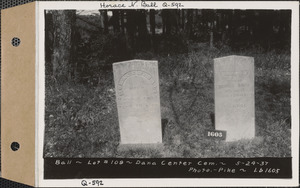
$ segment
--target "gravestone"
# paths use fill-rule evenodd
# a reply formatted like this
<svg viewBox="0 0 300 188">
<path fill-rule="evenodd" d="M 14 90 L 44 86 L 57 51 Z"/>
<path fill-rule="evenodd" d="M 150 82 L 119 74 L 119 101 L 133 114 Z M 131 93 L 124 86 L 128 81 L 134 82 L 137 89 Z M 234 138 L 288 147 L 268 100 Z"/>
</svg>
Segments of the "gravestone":
<svg viewBox="0 0 300 188">
<path fill-rule="evenodd" d="M 227 132 L 226 141 L 235 141 L 241 139 L 249 139 L 255 137 L 255 113 L 254 90 L 254 58 L 242 56 L 229 56 L 225 57 L 214 59 L 214 83 L 215 105 L 215 126 L 216 130 L 223 130 Z"/>
<path fill-rule="evenodd" d="M 160 110 L 159 80 L 158 75 L 158 61 L 132 60 L 130 61 L 126 61 L 113 64 L 113 70 L 116 94 L 117 106 L 121 140 L 121 144 L 149 144 L 162 143 L 161 117 Z"/>
</svg>

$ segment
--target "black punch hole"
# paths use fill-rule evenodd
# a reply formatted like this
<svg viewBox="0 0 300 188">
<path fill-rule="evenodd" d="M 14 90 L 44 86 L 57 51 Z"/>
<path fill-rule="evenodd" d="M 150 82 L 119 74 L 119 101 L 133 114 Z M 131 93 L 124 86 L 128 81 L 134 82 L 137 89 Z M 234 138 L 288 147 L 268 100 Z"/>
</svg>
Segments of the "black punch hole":
<svg viewBox="0 0 300 188">
<path fill-rule="evenodd" d="M 19 38 L 15 37 L 14 37 L 11 42 L 14 47 L 18 47 L 20 45 L 21 41 Z"/>
<path fill-rule="evenodd" d="M 13 142 L 11 145 L 11 149 L 14 151 L 15 151 L 19 150 L 20 146 L 21 145 L 17 142 Z"/>
</svg>

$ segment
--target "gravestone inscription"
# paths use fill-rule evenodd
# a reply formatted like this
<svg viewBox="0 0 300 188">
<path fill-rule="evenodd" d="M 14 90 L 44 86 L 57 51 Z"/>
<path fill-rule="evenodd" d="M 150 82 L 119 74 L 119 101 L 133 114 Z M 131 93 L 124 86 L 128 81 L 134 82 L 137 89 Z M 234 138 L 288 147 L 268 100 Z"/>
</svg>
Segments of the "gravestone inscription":
<svg viewBox="0 0 300 188">
<path fill-rule="evenodd" d="M 147 144 L 162 143 L 161 117 L 160 110 L 159 82 L 158 73 L 158 61 L 132 60 L 130 61 L 126 61 L 113 64 L 113 70 L 116 94 L 117 106 L 121 140 L 121 144 Z"/>
<path fill-rule="evenodd" d="M 233 141 L 243 139 L 255 138 L 255 113 L 254 90 L 254 58 L 242 56 L 228 56 L 214 59 L 214 83 L 215 105 L 215 128 L 218 130 L 223 130 L 227 132 L 226 141 Z"/>
</svg>

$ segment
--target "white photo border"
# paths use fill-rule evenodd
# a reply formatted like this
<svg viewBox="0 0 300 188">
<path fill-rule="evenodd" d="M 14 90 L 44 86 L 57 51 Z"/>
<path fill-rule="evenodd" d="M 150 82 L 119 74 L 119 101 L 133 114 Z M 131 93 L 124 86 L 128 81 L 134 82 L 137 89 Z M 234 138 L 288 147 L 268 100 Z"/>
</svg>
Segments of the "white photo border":
<svg viewBox="0 0 300 188">
<path fill-rule="evenodd" d="M 161 179 L 148 178 L 112 179 L 98 177 L 104 182 L 105 187 L 169 187 L 232 187 L 251 186 L 255 187 L 262 186 L 274 186 L 278 187 L 287 186 L 298 186 L 299 182 L 299 93 L 299 3 L 296 1 L 199 1 L 195 2 L 191 1 L 176 1 L 183 4 L 185 9 L 245 9 L 278 9 L 276 10 L 288 9 L 292 11 L 291 28 L 291 109 L 292 125 L 291 129 L 292 167 L 292 179 L 273 179 L 263 178 L 259 179 L 239 178 L 184 178 L 176 179 L 171 178 Z M 50 9 L 57 9 L 61 10 L 66 9 L 96 10 L 101 9 L 99 5 L 101 1 L 54 1 L 50 2 L 37 2 L 36 11 L 36 33 L 36 48 L 36 109 L 36 186 L 41 187 L 80 187 L 83 179 L 47 180 L 43 179 L 44 173 L 44 169 L 43 150 L 45 125 L 44 121 L 45 99 L 45 55 L 44 49 L 45 39 L 44 27 L 45 29 L 44 11 Z M 105 1 L 106 4 L 122 3 L 129 5 L 131 1 Z M 162 5 L 163 1 L 156 1 L 158 7 L 155 9 L 165 9 Z M 134 10 L 138 7 L 130 7 Z M 124 9 L 130 9 L 128 6 Z M 143 9 L 141 6 L 138 9 Z"/>
</svg>

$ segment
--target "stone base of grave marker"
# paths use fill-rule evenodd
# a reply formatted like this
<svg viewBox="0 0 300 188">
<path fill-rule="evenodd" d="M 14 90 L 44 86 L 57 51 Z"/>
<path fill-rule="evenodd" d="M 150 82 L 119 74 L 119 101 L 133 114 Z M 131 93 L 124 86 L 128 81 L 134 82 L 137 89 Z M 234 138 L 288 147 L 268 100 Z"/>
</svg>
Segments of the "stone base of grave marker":
<svg viewBox="0 0 300 188">
<path fill-rule="evenodd" d="M 252 57 L 236 56 L 230 56 L 214 59 L 214 82 L 215 104 L 215 128 L 218 130 L 222 130 L 226 131 L 226 141 L 234 141 L 242 139 L 250 139 L 255 137 L 255 113 L 254 90 L 254 60 Z"/>
<path fill-rule="evenodd" d="M 118 115 L 120 130 L 121 140 L 120 144 L 149 144 L 162 143 L 161 117 L 160 110 L 159 82 L 158 73 L 158 61 L 132 60 L 130 61 L 126 61 L 113 64 L 113 69 L 117 103 Z"/>
</svg>

